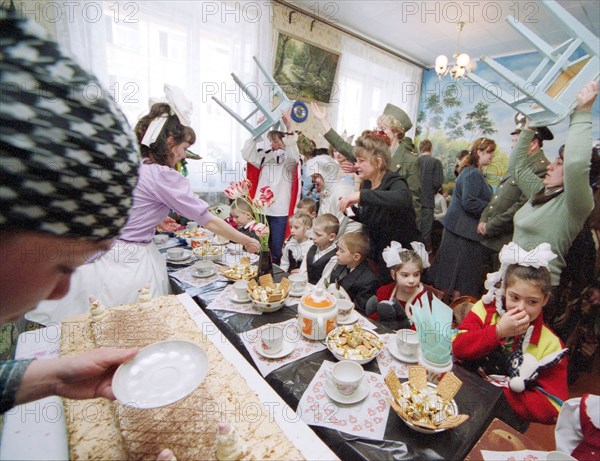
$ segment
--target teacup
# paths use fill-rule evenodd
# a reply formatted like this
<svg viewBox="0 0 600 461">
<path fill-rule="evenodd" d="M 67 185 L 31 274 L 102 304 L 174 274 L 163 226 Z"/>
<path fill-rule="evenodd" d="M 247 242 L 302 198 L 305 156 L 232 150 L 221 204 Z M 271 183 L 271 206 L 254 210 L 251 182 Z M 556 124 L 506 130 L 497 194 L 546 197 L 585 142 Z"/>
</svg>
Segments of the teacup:
<svg viewBox="0 0 600 461">
<path fill-rule="evenodd" d="M 188 221 L 186 227 L 187 230 L 191 232 L 195 231 L 198 227 L 199 226 L 197 222 L 192 221 Z"/>
<path fill-rule="evenodd" d="M 153 236 L 152 239 L 155 244 L 160 245 L 166 243 L 169 238 L 169 236 L 164 234 L 157 234 Z"/>
<path fill-rule="evenodd" d="M 337 316 L 339 321 L 345 321 L 349 320 L 352 314 L 354 308 L 354 304 L 352 301 L 345 299 L 338 299 L 336 305 L 338 309 L 338 314 Z"/>
<path fill-rule="evenodd" d="M 302 274 L 296 273 L 298 274 L 291 274 L 288 278 L 291 283 L 291 291 L 295 293 L 300 293 L 304 291 L 307 285 L 308 281 L 307 274 Z"/>
<path fill-rule="evenodd" d="M 336 363 L 330 370 L 326 370 L 326 374 L 338 392 L 343 395 L 351 395 L 355 393 L 360 385 L 364 376 L 364 371 L 361 365 L 353 361 L 346 360 Z"/>
<path fill-rule="evenodd" d="M 194 266 L 198 274 L 202 275 L 206 275 L 210 273 L 214 270 L 214 265 L 212 261 L 209 261 L 204 260 L 197 262 Z"/>
<path fill-rule="evenodd" d="M 396 341 L 397 347 L 400 353 L 406 357 L 411 358 L 415 358 L 417 355 L 419 344 L 418 335 L 416 331 L 411 329 L 399 329 L 396 334 Z"/>
<path fill-rule="evenodd" d="M 281 326 L 268 324 L 261 331 L 260 336 L 261 344 L 263 351 L 269 354 L 275 354 L 281 351 L 283 347 L 283 329 Z"/>
<path fill-rule="evenodd" d="M 179 259 L 183 256 L 184 252 L 183 253 L 184 249 L 180 247 L 174 247 L 176 248 L 171 248 L 167 250 L 167 255 L 168 259 L 174 260 Z"/>
<path fill-rule="evenodd" d="M 233 284 L 233 288 L 235 293 L 235 296 L 240 300 L 249 298 L 248 287 L 248 281 L 244 280 L 239 280 Z"/>
</svg>

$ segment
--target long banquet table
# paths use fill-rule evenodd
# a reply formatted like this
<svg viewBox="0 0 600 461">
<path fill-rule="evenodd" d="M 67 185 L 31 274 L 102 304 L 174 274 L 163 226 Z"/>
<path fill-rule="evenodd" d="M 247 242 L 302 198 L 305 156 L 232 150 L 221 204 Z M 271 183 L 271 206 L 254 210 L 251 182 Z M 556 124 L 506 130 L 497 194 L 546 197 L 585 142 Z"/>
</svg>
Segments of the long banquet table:
<svg viewBox="0 0 600 461">
<path fill-rule="evenodd" d="M 480 377 L 456 365 L 452 371 L 462 380 L 463 384 L 455 399 L 460 411 L 469 415 L 469 420 L 457 428 L 436 434 L 424 434 L 413 431 L 392 411 L 390 411 L 383 441 L 359 437 L 329 428 L 313 426 L 313 431 L 342 459 L 382 459 L 407 460 L 464 459 L 494 418 L 498 418 L 516 428 L 521 424 L 510 408 L 501 389 L 485 381 Z M 176 292 L 188 292 L 212 321 L 253 367 L 254 362 L 240 336 L 244 333 L 269 323 L 278 323 L 297 317 L 297 305 L 289 305 L 276 312 L 253 315 L 204 308 L 217 298 L 231 281 L 219 280 L 202 287 L 194 287 L 171 276 L 171 287 Z M 324 360 L 335 361 L 333 354 L 328 349 L 308 355 L 271 372 L 264 378 L 292 409 L 297 409 L 302 396 Z M 364 366 L 366 371 L 379 372 L 378 363 L 374 360 Z M 385 326 L 373 321 L 377 326 L 377 333 L 392 333 Z M 285 273 L 275 265 L 274 280 L 279 280 Z"/>
</svg>

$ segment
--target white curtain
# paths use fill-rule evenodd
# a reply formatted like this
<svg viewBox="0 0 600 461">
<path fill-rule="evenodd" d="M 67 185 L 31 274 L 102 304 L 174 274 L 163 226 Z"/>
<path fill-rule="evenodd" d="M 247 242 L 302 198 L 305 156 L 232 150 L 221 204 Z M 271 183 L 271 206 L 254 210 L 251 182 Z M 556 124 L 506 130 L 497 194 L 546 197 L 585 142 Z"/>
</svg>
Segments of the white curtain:
<svg viewBox="0 0 600 461">
<path fill-rule="evenodd" d="M 342 43 L 342 53 L 338 79 L 340 92 L 332 98 L 338 100 L 337 107 L 329 109 L 332 115 L 337 111 L 337 122 L 334 126 L 338 132 L 346 131 L 348 135 L 353 134 L 357 137 L 364 129 L 374 129 L 377 117 L 381 115 L 386 104 L 391 103 L 404 110 L 415 125 L 418 110 L 422 71 L 419 67 L 396 58 L 385 52 L 349 36 L 343 34 Z M 407 134 L 413 136 L 414 126 Z M 336 120 L 333 115 L 330 120 Z"/>
<path fill-rule="evenodd" d="M 189 178 L 195 191 L 200 192 L 211 203 L 215 203 L 228 183 L 242 177 L 241 144 L 250 134 L 211 99 L 214 95 L 243 117 L 252 111 L 249 99 L 234 82 L 231 76 L 232 71 L 245 83 L 252 82 L 251 88 L 266 91 L 251 56 L 256 56 L 267 69 L 272 69 L 272 26 L 271 9 L 264 3 L 184 1 L 108 2 L 85 1 L 76 3 L 72 15 L 64 15 L 57 24 L 58 41 L 86 68 L 95 74 L 120 106 L 133 126 L 139 118 L 147 112 L 149 97 L 163 97 L 163 87 L 166 82 L 181 87 L 194 105 L 192 123 L 197 135 L 196 144 L 190 149 L 202 156 L 204 160 L 188 162 Z"/>
</svg>

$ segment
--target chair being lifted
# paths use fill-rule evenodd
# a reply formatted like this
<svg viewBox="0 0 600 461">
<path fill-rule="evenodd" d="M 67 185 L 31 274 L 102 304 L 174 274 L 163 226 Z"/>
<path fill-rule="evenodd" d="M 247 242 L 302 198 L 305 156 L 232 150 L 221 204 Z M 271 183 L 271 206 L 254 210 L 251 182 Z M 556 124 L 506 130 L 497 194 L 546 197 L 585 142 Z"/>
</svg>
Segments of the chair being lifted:
<svg viewBox="0 0 600 461">
<path fill-rule="evenodd" d="M 267 72 L 255 56 L 252 57 L 265 79 L 265 84 L 269 87 L 268 100 L 264 102 L 260 100 L 249 90 L 249 86 L 245 84 L 233 73 L 231 75 L 233 79 L 247 96 L 254 103 L 255 107 L 246 117 L 242 117 L 213 95 L 213 99 L 252 134 L 253 138 L 256 139 L 273 127 L 277 127 L 280 122 L 282 113 L 286 112 L 293 105 L 294 101 L 290 100 L 271 74 Z M 260 111 L 264 119 L 256 126 L 252 125 L 248 120 Z"/>
<path fill-rule="evenodd" d="M 576 94 L 587 82 L 599 79 L 599 68 L 600 40 L 571 15 L 554 0 L 546 0 L 539 3 L 560 25 L 571 37 L 567 41 L 554 48 L 511 16 L 505 20 L 530 42 L 544 57 L 526 81 L 493 59 L 486 56 L 481 58 L 501 79 L 518 89 L 512 98 L 505 94 L 495 95 L 512 107 L 529 118 L 533 126 L 548 126 L 558 123 L 570 114 L 576 104 Z M 473 73 L 466 73 L 466 77 L 484 88 L 492 86 L 488 81 Z"/>
</svg>

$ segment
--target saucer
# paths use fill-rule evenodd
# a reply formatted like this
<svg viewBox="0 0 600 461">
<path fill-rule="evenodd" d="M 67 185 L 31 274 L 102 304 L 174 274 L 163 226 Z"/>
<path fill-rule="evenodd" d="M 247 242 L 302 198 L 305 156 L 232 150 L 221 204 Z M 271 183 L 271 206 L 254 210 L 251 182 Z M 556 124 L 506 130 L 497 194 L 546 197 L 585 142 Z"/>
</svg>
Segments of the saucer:
<svg viewBox="0 0 600 461">
<path fill-rule="evenodd" d="M 337 324 L 342 325 L 352 324 L 358 321 L 359 317 L 358 311 L 354 310 L 353 310 L 351 314 L 347 319 L 343 321 L 339 319 L 339 317 L 338 316 Z"/>
<path fill-rule="evenodd" d="M 351 395 L 346 395 L 339 393 L 335 387 L 330 381 L 329 379 L 326 379 L 324 389 L 326 394 L 333 400 L 339 403 L 346 404 L 353 404 L 361 401 L 367 397 L 369 393 L 369 389 L 367 381 L 364 377 L 357 390 Z"/>
<path fill-rule="evenodd" d="M 208 356 L 202 347 L 190 342 L 175 340 L 155 343 L 141 349 L 133 359 L 119 366 L 112 379 L 112 390 L 117 400 L 123 404 L 140 409 L 157 408 L 171 404 L 185 397 L 191 393 L 203 382 L 207 375 L 209 366 Z"/>
<path fill-rule="evenodd" d="M 250 295 L 245 298 L 240 298 L 234 293 L 232 293 L 231 297 L 230 295 L 230 300 L 236 303 L 250 303 L 251 301 Z"/>
<path fill-rule="evenodd" d="M 272 354 L 268 353 L 263 350 L 262 346 L 259 342 L 256 348 L 259 354 L 266 358 L 273 359 L 281 358 L 286 356 L 293 352 L 296 347 L 297 342 L 293 341 L 286 340 L 284 335 L 283 347 L 278 353 Z"/>
<path fill-rule="evenodd" d="M 389 341 L 387 347 L 392 356 L 404 363 L 418 363 L 418 354 L 412 357 L 407 356 L 400 352 L 397 346 L 396 339 L 395 337 L 391 337 Z"/>
<path fill-rule="evenodd" d="M 308 287 L 306 287 L 302 290 L 297 291 L 290 290 L 289 295 L 289 296 L 296 297 L 302 297 L 307 291 Z"/>
<path fill-rule="evenodd" d="M 182 255 L 176 258 L 171 258 L 167 253 L 166 256 L 166 260 L 170 262 L 181 262 L 191 258 L 192 254 L 192 252 L 193 251 L 184 249 Z"/>
<path fill-rule="evenodd" d="M 193 276 L 197 278 L 207 278 L 212 276 L 216 273 L 216 269 L 212 269 L 212 270 L 204 274 L 199 273 L 197 270 L 192 273 L 192 277 Z"/>
</svg>

